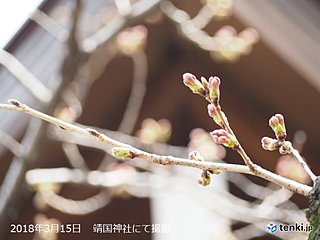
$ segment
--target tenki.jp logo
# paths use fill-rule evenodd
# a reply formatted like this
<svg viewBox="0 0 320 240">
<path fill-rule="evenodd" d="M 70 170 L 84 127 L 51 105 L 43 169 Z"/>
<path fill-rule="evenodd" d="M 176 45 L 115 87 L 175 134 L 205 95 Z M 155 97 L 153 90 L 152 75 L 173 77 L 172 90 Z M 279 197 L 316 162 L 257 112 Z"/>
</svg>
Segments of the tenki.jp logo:
<svg viewBox="0 0 320 240">
<path fill-rule="evenodd" d="M 269 222 L 266 226 L 266 231 L 272 234 L 273 234 L 278 231 L 281 232 L 308 232 L 312 231 L 312 227 L 310 224 L 301 222 L 302 223 L 298 223 L 288 224 L 290 225 L 279 223 Z"/>
<path fill-rule="evenodd" d="M 266 225 L 266 229 L 269 233 L 273 234 L 274 233 L 278 230 L 278 225 L 275 223 L 271 222 Z"/>
</svg>

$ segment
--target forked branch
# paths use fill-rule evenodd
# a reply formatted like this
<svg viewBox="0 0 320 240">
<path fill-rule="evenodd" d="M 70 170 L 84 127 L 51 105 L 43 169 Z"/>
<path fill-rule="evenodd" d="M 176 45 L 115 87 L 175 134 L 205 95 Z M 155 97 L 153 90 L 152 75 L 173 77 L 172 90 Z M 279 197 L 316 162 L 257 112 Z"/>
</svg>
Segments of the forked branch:
<svg viewBox="0 0 320 240">
<path fill-rule="evenodd" d="M 133 147 L 127 144 L 115 140 L 93 129 L 78 127 L 80 126 L 63 121 L 33 109 L 26 105 L 19 102 L 19 101 L 10 99 L 8 104 L 0 104 L 0 109 L 22 112 L 51 123 L 74 135 L 82 135 L 96 140 L 106 144 L 106 149 L 108 144 L 109 145 L 113 146 L 113 153 L 116 157 L 125 158 L 138 158 L 162 165 L 177 165 L 191 167 L 205 170 L 218 171 L 216 170 L 235 172 L 254 175 L 261 177 L 269 181 L 277 184 L 287 189 L 305 196 L 309 194 L 311 187 L 283 177 L 257 166 L 254 172 L 251 171 L 249 167 L 245 165 L 222 163 L 200 161 L 161 155 L 152 154 Z"/>
</svg>

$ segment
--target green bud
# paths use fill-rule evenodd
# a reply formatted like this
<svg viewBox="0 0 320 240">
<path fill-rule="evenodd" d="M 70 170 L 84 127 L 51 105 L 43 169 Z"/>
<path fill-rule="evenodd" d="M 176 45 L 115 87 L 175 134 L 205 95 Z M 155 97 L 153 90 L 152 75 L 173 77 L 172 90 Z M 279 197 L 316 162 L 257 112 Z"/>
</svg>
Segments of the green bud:
<svg viewBox="0 0 320 240">
<path fill-rule="evenodd" d="M 203 170 L 198 180 L 198 183 L 203 186 L 208 186 L 211 182 L 211 178 L 210 174 L 207 170 Z"/>
<path fill-rule="evenodd" d="M 285 126 L 284 119 L 283 115 L 279 114 L 275 114 L 277 115 L 271 117 L 269 121 L 269 125 L 273 130 L 277 139 L 281 141 L 285 139 L 287 135 Z"/>
<path fill-rule="evenodd" d="M 209 88 L 209 84 L 207 80 L 205 79 L 207 78 L 201 77 L 201 82 L 204 88 L 207 89 Z"/>
<path fill-rule="evenodd" d="M 209 80 L 209 86 L 208 84 L 209 92 L 209 96 L 213 103 L 218 103 L 220 98 L 220 80 L 219 78 L 215 76 L 216 77 L 210 77 Z"/>
<path fill-rule="evenodd" d="M 124 159 L 132 159 L 136 157 L 136 153 L 130 149 L 125 147 L 113 147 L 112 150 L 112 155 L 117 158 Z"/>
<path fill-rule="evenodd" d="M 218 124 L 221 128 L 223 124 L 223 121 L 219 114 L 218 113 L 214 105 L 213 104 L 209 104 L 207 107 L 209 116 L 211 116 L 216 124 Z M 222 114 L 224 114 L 223 111 Z"/>
</svg>

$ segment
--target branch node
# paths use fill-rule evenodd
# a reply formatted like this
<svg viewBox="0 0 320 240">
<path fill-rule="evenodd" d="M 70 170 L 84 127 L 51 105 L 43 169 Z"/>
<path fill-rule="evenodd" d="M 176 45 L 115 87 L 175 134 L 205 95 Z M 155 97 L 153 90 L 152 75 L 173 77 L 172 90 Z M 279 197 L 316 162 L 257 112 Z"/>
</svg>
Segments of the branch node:
<svg viewBox="0 0 320 240">
<path fill-rule="evenodd" d="M 135 152 L 132 150 L 126 147 L 116 147 L 112 148 L 112 155 L 117 158 L 124 159 L 132 159 L 136 157 L 137 156 L 136 152 Z"/>
<path fill-rule="evenodd" d="M 17 100 L 15 99 L 9 99 L 8 102 L 13 105 L 17 107 L 22 108 L 22 106 L 23 104 Z"/>
<path fill-rule="evenodd" d="M 90 134 L 93 136 L 98 138 L 98 136 L 99 138 L 101 134 L 96 130 L 94 129 L 88 128 L 84 129 Z"/>
</svg>

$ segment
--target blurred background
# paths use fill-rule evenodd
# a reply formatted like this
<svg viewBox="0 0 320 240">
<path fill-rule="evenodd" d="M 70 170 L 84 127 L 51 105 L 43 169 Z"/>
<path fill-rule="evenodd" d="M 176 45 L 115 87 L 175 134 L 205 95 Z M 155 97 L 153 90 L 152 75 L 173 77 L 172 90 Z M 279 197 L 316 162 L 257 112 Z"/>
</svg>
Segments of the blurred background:
<svg viewBox="0 0 320 240">
<path fill-rule="evenodd" d="M 318 103 L 320 99 L 320 83 L 318 66 L 320 62 L 319 2 L 315 0 L 305 1 L 274 0 L 264 1 L 226 0 L 94 0 L 42 0 L 18 2 L 10 8 L 5 1 L 0 2 L 2 14 L 0 32 L 3 37 L 0 53 L 0 99 L 2 104 L 14 98 L 36 109 L 66 121 L 100 130 L 111 137 L 150 152 L 187 158 L 190 150 L 199 150 L 206 160 L 242 164 L 242 159 L 233 151 L 226 150 L 212 142 L 208 133 L 217 127 L 208 115 L 206 102 L 183 85 L 182 74 L 189 71 L 199 77 L 218 76 L 221 80 L 221 105 L 240 142 L 254 162 L 267 169 L 305 184 L 311 184 L 310 180 L 296 161 L 290 156 L 280 157 L 279 153 L 263 151 L 260 141 L 263 136 L 273 136 L 267 120 L 275 113 L 282 113 L 285 117 L 289 138 L 300 151 L 315 174 L 319 174 L 318 164 L 320 133 Z M 272 222 L 278 224 L 306 223 L 304 210 L 308 205 L 308 199 L 297 195 L 259 178 L 232 173 L 213 174 L 211 185 L 204 187 L 196 182 L 202 171 L 183 167 L 155 165 L 142 160 L 120 161 L 110 156 L 110 147 L 68 132 L 21 113 L 2 110 L 0 126 L 1 183 L 0 194 L 0 239 L 32 239 L 36 240 L 75 239 L 151 239 L 160 240 L 183 239 L 307 239 L 307 232 L 283 232 L 267 233 L 265 227 Z M 64 230 L 71 225 L 73 234 Z M 12 233 L 12 224 L 16 225 L 16 233 Z"/>
</svg>

